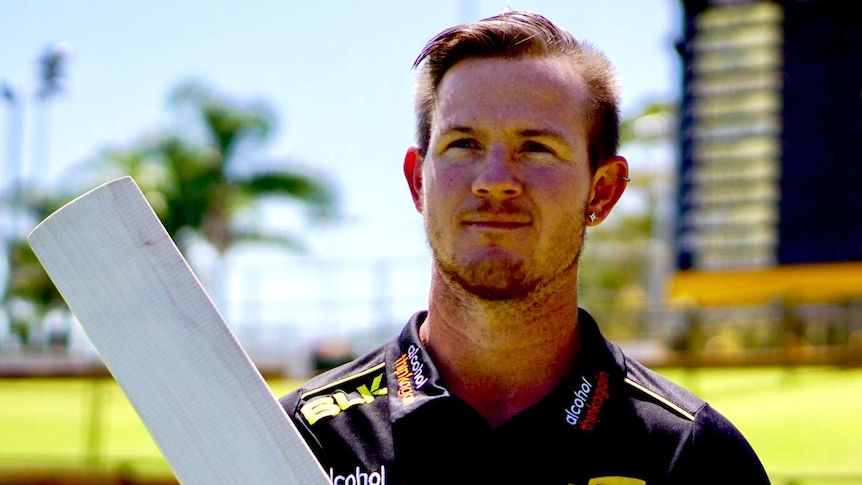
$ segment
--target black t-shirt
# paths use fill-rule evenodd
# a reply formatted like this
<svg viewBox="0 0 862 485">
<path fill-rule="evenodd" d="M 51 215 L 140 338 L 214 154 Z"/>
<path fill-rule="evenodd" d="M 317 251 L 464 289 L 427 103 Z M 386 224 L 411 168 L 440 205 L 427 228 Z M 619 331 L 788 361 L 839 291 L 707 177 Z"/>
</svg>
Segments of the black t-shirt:
<svg viewBox="0 0 862 485">
<path fill-rule="evenodd" d="M 697 397 L 624 355 L 620 348 L 603 337 L 591 316 L 581 309 L 579 319 L 584 349 L 571 372 L 548 396 L 493 430 L 476 411 L 456 396 L 450 394 L 419 339 L 418 330 L 427 313 L 416 313 L 397 338 L 348 364 L 321 374 L 280 400 L 335 485 L 432 484 L 556 484 L 564 485 L 769 484 L 768 476 L 748 442 L 728 420 Z"/>
</svg>

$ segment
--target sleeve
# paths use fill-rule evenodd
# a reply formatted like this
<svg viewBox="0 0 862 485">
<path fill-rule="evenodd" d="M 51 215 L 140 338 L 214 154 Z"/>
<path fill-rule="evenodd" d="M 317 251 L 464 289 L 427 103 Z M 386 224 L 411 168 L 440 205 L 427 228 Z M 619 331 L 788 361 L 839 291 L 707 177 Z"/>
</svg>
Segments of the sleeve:
<svg viewBox="0 0 862 485">
<path fill-rule="evenodd" d="M 297 389 L 281 397 L 279 401 L 285 411 L 287 417 L 291 420 L 298 431 L 318 460 L 323 465 L 325 465 L 325 454 L 322 446 L 304 420 L 298 418 L 296 414 L 300 399 L 302 389 Z"/>
<path fill-rule="evenodd" d="M 724 485 L 734 483 L 743 483 L 751 485 L 770 485 L 770 480 L 760 460 L 750 444 L 737 428 L 726 418 L 706 403 L 696 414 L 693 433 L 687 446 L 683 448 L 671 470 L 671 483 L 680 485 L 685 484 Z"/>
</svg>

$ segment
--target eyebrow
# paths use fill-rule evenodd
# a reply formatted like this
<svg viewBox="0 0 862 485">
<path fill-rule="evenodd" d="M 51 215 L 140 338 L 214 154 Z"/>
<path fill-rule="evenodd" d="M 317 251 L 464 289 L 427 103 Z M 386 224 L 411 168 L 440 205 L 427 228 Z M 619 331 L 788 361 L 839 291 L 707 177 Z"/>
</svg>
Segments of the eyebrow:
<svg viewBox="0 0 862 485">
<path fill-rule="evenodd" d="M 457 126 L 445 127 L 439 131 L 441 135 L 453 133 L 458 133 L 472 135 L 477 135 L 478 131 L 468 126 L 455 125 Z"/>
<path fill-rule="evenodd" d="M 552 138 L 560 142 L 568 143 L 568 140 L 564 134 L 554 129 L 548 128 L 541 128 L 537 129 L 526 129 L 518 132 L 519 136 L 526 138 L 534 138 L 543 137 Z"/>
<path fill-rule="evenodd" d="M 567 139 L 564 134 L 554 129 L 548 128 L 529 128 L 527 129 L 520 130 L 516 133 L 523 138 L 535 138 L 544 137 L 553 138 L 562 142 L 567 142 Z M 474 136 L 478 134 L 478 130 L 468 126 L 459 125 L 455 125 L 450 127 L 446 127 L 439 132 L 442 135 L 453 133 L 460 133 Z"/>
</svg>

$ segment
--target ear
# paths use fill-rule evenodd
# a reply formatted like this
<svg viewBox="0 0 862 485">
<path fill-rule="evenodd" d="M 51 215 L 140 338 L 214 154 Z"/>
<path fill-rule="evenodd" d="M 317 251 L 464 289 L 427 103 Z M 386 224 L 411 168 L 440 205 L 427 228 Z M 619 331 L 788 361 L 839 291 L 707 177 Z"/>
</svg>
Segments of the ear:
<svg viewBox="0 0 862 485">
<path fill-rule="evenodd" d="M 590 199 L 587 205 L 587 214 L 595 213 L 597 217 L 593 220 L 586 218 L 587 225 L 592 226 L 598 225 L 607 217 L 622 195 L 628 185 L 628 163 L 623 157 L 615 156 L 602 164 L 597 170 L 593 178 Z"/>
<path fill-rule="evenodd" d="M 422 173 L 423 163 L 423 159 L 419 152 L 419 147 L 411 146 L 405 155 L 403 169 L 405 177 L 413 199 L 416 210 L 421 214 L 423 211 L 423 178 Z"/>
</svg>

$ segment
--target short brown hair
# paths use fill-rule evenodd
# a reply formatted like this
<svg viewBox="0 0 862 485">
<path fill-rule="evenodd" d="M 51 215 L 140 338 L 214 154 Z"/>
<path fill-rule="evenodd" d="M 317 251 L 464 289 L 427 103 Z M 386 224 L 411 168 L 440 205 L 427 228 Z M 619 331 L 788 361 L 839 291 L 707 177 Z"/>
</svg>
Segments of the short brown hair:
<svg viewBox="0 0 862 485">
<path fill-rule="evenodd" d="M 541 15 L 525 11 L 509 11 L 472 23 L 462 24 L 443 31 L 428 42 L 413 64 L 414 69 L 419 68 L 414 99 L 417 122 L 417 143 L 420 153 L 425 156 L 429 147 L 433 111 L 440 82 L 447 71 L 459 61 L 469 58 L 493 57 L 514 58 L 529 56 L 556 56 L 570 60 L 585 81 L 590 97 L 585 111 L 588 125 L 588 148 L 591 170 L 595 170 L 601 163 L 616 154 L 619 143 L 619 105 L 616 75 L 605 54 L 590 44 L 579 40 Z"/>
</svg>

